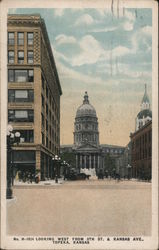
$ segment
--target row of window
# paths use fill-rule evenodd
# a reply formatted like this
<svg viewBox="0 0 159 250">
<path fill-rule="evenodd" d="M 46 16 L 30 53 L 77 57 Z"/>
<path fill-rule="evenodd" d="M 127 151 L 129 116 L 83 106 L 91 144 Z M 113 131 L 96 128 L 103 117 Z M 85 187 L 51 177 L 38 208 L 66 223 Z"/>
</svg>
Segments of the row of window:
<svg viewBox="0 0 159 250">
<path fill-rule="evenodd" d="M 151 143 L 152 137 L 152 132 L 150 129 L 149 131 L 142 135 L 138 138 L 132 143 L 132 148 L 133 150 L 135 146 L 138 147 L 142 147 L 140 146 L 148 143 Z"/>
<path fill-rule="evenodd" d="M 34 110 L 10 110 L 12 109 L 8 110 L 8 122 L 34 122 Z"/>
<path fill-rule="evenodd" d="M 33 143 L 34 141 L 34 130 L 18 130 L 19 133 L 20 131 L 20 142 L 22 143 L 26 142 L 29 143 Z M 18 131 L 13 131 L 16 132 Z"/>
<path fill-rule="evenodd" d="M 52 142 L 51 144 L 51 139 L 50 141 L 46 135 L 46 138 L 43 132 L 41 133 L 42 137 L 42 144 L 48 148 L 53 150 L 54 149 L 56 148 Z M 55 142 L 56 142 L 56 141 L 55 140 Z"/>
<path fill-rule="evenodd" d="M 34 82 L 34 70 L 30 69 L 26 70 L 28 69 L 9 69 L 8 72 L 8 82 Z"/>
<path fill-rule="evenodd" d="M 14 45 L 15 43 L 15 33 L 13 32 L 8 32 L 8 45 Z M 17 44 L 20 45 L 24 45 L 24 32 L 18 32 L 17 35 Z M 29 45 L 33 45 L 34 40 L 34 36 L 33 32 L 28 32 L 27 35 L 27 44 Z"/>
<path fill-rule="evenodd" d="M 9 64 L 13 64 L 15 61 L 15 52 L 11 50 L 9 51 L 8 52 L 8 62 Z M 33 64 L 34 60 L 34 55 L 33 51 L 27 51 L 27 63 L 29 64 Z M 17 53 L 18 58 L 18 62 L 19 64 L 23 64 L 24 62 L 24 51 L 18 51 L 18 55 Z"/>
<path fill-rule="evenodd" d="M 23 90 L 12 89 L 8 90 L 8 102 L 33 102 L 34 100 L 34 91 L 32 90 Z"/>
<path fill-rule="evenodd" d="M 150 158 L 152 155 L 152 149 L 153 148 L 149 147 L 147 148 L 146 148 L 141 151 L 141 150 L 137 152 L 134 154 L 133 155 L 133 160 L 140 160 Z"/>
<path fill-rule="evenodd" d="M 82 124 L 76 125 L 76 130 L 87 129 L 93 130 L 97 130 L 97 125 L 92 124 L 92 125 L 85 123 L 87 124 L 80 125 Z"/>
</svg>

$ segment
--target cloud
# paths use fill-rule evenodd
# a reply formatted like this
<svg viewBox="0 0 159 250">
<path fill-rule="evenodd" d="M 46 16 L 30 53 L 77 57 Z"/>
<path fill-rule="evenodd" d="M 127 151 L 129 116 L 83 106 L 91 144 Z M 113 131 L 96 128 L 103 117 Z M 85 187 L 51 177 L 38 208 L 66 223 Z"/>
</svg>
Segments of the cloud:
<svg viewBox="0 0 159 250">
<path fill-rule="evenodd" d="M 126 9 L 124 11 L 124 18 L 125 16 L 128 20 L 132 21 L 135 21 L 135 14 L 133 12 L 129 11 Z"/>
<path fill-rule="evenodd" d="M 132 45 L 132 49 L 134 53 L 138 51 L 139 49 L 140 51 L 142 46 L 145 50 L 145 52 L 147 51 L 151 51 L 152 49 L 152 45 L 150 41 L 148 43 L 148 39 L 151 37 L 152 33 L 152 27 L 150 26 L 146 26 L 138 30 L 132 35 L 131 39 Z M 144 48 L 143 46 L 144 44 Z"/>
<path fill-rule="evenodd" d="M 127 54 L 131 53 L 131 50 L 126 47 L 122 46 L 119 46 L 115 48 L 112 50 L 112 56 L 115 57 L 113 56 L 118 57 L 123 56 Z"/>
<path fill-rule="evenodd" d="M 109 27 L 105 28 L 99 28 L 90 30 L 90 32 L 96 33 L 103 32 L 108 32 L 113 31 L 117 29 L 117 27 Z"/>
<path fill-rule="evenodd" d="M 93 64 L 97 62 L 101 55 L 105 53 L 105 51 L 101 46 L 99 42 L 92 36 L 90 35 L 86 35 L 80 40 L 79 45 L 81 49 L 81 53 L 80 54 L 73 58 L 72 62 L 72 66 L 80 66 L 84 64 Z"/>
<path fill-rule="evenodd" d="M 80 16 L 76 21 L 74 25 L 75 26 L 86 25 L 90 25 L 94 23 L 94 19 L 88 14 L 83 14 L 85 15 Z"/>
<path fill-rule="evenodd" d="M 135 14 L 133 12 L 129 11 L 126 9 L 124 10 L 123 19 L 123 29 L 127 31 L 129 31 L 133 30 L 135 21 Z"/>
<path fill-rule="evenodd" d="M 135 23 L 131 22 L 127 21 L 128 22 L 123 23 L 123 26 L 124 30 L 129 31 L 133 30 L 134 24 Z"/>
<path fill-rule="evenodd" d="M 107 62 L 105 61 L 110 61 L 110 57 L 113 59 L 117 57 L 121 57 L 127 54 L 131 53 L 131 50 L 126 47 L 122 46 L 118 46 L 111 50 L 105 50 L 101 45 L 99 41 L 95 39 L 92 35 L 88 35 L 84 36 L 81 40 L 77 41 L 74 37 L 68 37 L 65 35 L 60 35 L 56 38 L 57 44 L 57 45 L 65 43 L 73 43 L 77 45 L 77 46 L 80 50 L 81 51 L 68 57 L 64 54 L 57 50 L 56 51 L 57 56 L 58 58 L 63 60 L 70 64 L 72 66 L 81 66 L 87 64 L 93 64 L 98 63 L 102 61 Z"/>
<path fill-rule="evenodd" d="M 152 34 L 152 27 L 150 26 L 144 26 L 141 30 L 142 33 L 146 35 L 151 36 Z"/>
<path fill-rule="evenodd" d="M 57 8 L 59 9 L 55 9 L 54 11 L 54 15 L 57 17 L 59 17 L 63 16 L 64 12 L 65 9 Z"/>
<path fill-rule="evenodd" d="M 55 39 L 57 45 L 66 44 L 72 44 L 77 42 L 75 38 L 76 37 L 71 36 L 67 36 L 63 34 L 59 34 L 61 35 L 58 35 Z"/>
<path fill-rule="evenodd" d="M 100 84 L 105 85 L 105 81 L 103 81 L 100 77 L 87 75 L 87 74 L 77 72 L 77 71 L 67 67 L 63 64 L 57 59 L 56 61 L 57 67 L 61 81 L 62 79 L 66 82 L 67 81 L 71 81 L 69 80 L 76 82 L 78 81 L 86 84 Z"/>
</svg>

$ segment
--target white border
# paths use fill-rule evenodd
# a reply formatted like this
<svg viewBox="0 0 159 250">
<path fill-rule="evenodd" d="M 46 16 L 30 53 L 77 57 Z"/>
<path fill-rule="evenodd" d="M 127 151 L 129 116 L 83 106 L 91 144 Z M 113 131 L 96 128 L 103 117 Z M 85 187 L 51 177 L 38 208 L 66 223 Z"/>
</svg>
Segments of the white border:
<svg viewBox="0 0 159 250">
<path fill-rule="evenodd" d="M 7 16 L 8 8 L 26 8 L 24 7 L 33 8 L 87 8 L 85 7 L 94 8 L 111 8 L 111 1 L 101 0 L 44 0 L 34 0 L 30 1 L 22 0 L 5 0 L 0 2 L 1 30 L 1 80 L 0 84 L 1 116 L 1 125 L 0 129 L 1 137 L 1 158 L 0 156 L 1 164 L 1 247 L 4 249 L 53 249 L 68 249 L 67 246 L 62 245 L 58 245 L 53 248 L 53 244 L 49 242 L 28 242 L 24 244 L 23 242 L 19 243 L 12 241 L 13 237 L 9 237 L 5 234 L 6 228 L 6 190 L 5 186 L 6 174 L 6 153 L 6 141 L 7 109 Z M 158 31 L 158 12 L 157 14 L 158 5 L 156 1 L 150 0 L 141 1 L 139 0 L 123 0 L 119 2 L 122 7 L 148 8 L 152 8 L 153 15 L 152 19 L 153 23 L 153 34 L 152 55 L 153 53 L 152 62 L 152 110 L 153 114 L 152 131 L 152 142 L 153 140 L 152 149 L 153 153 L 152 166 L 153 171 L 152 176 L 153 181 L 152 186 L 152 237 L 144 237 L 144 242 L 132 242 L 128 243 L 122 242 L 112 242 L 105 244 L 97 242 L 97 244 L 90 245 L 82 247 L 77 245 L 72 245 L 69 249 L 140 249 L 158 249 L 158 178 L 158 41 L 157 37 Z M 114 0 L 114 4 L 117 2 Z"/>
</svg>

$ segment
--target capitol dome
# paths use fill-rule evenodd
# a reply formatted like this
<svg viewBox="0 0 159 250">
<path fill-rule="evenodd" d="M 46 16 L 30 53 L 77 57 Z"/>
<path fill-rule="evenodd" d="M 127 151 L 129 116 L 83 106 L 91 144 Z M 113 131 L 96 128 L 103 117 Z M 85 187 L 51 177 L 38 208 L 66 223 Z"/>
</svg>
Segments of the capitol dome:
<svg viewBox="0 0 159 250">
<path fill-rule="evenodd" d="M 86 91 L 85 93 L 83 103 L 82 105 L 78 107 L 76 114 L 74 126 L 74 145 L 77 147 L 88 143 L 92 145 L 97 146 L 99 145 L 99 140 L 98 123 L 98 119 L 97 117 L 95 108 L 89 103 L 88 95 Z"/>
<path fill-rule="evenodd" d="M 78 117 L 87 116 L 91 116 L 96 117 L 96 111 L 93 106 L 89 103 L 88 96 L 87 92 L 85 92 L 83 103 L 77 110 L 76 114 L 76 118 Z"/>
</svg>

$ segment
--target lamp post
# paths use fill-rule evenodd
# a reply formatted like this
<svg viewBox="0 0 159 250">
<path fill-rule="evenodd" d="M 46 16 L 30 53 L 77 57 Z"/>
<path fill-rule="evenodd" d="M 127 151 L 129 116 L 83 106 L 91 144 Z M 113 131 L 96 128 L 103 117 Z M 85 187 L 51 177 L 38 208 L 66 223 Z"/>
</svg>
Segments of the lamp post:
<svg viewBox="0 0 159 250">
<path fill-rule="evenodd" d="M 127 167 L 128 175 L 128 180 L 132 177 L 130 173 L 132 166 L 130 165 L 131 159 L 131 149 L 128 145 L 128 153 L 127 157 L 128 161 Z"/>
<path fill-rule="evenodd" d="M 58 174 L 59 170 L 57 169 L 59 169 L 59 165 L 61 158 L 57 155 L 55 155 L 52 159 L 53 162 L 55 167 L 55 183 L 58 183 Z"/>
<path fill-rule="evenodd" d="M 13 168 L 12 170 L 13 166 L 12 153 L 12 146 L 16 143 L 18 144 L 20 141 L 20 133 L 18 132 L 13 132 L 13 127 L 10 125 L 8 125 L 7 130 L 7 184 L 6 197 L 7 199 L 11 199 L 13 198 L 12 195 L 12 189 L 13 181 L 12 183 L 13 175 Z"/>
</svg>

